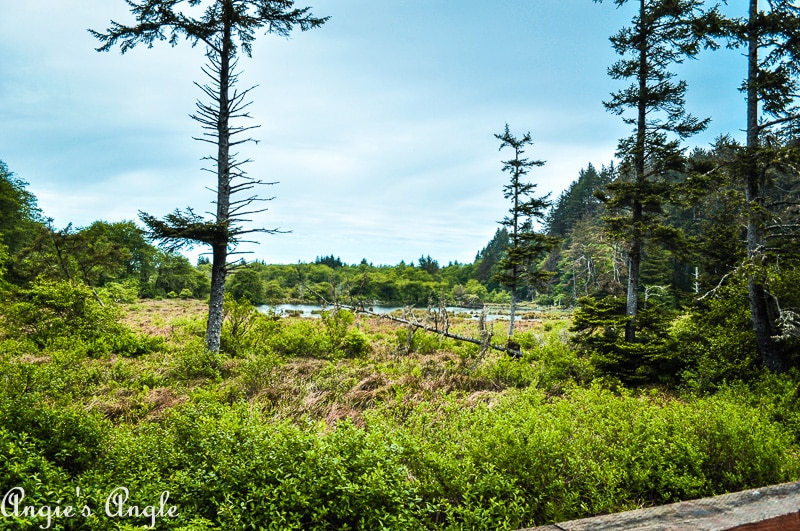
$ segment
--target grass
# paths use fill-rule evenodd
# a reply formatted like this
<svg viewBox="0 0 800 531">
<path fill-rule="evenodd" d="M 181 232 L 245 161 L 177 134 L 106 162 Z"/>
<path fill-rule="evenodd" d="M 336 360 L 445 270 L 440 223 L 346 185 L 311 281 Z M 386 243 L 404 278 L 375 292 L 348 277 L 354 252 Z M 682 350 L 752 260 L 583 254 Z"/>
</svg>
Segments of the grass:
<svg viewBox="0 0 800 531">
<path fill-rule="evenodd" d="M 221 353 L 208 353 L 203 346 L 205 306 L 196 300 L 141 301 L 124 307 L 123 323 L 149 339 L 145 351 L 124 355 L 105 350 L 101 355 L 79 344 L 41 349 L 19 337 L 0 341 L 0 421 L 0 445 L 27 445 L 57 467 L 77 454 L 75 470 L 63 477 L 38 461 L 24 461 L 11 471 L 47 471 L 66 493 L 76 490 L 67 475 L 97 486 L 127 483 L 155 494 L 166 488 L 181 501 L 188 518 L 165 529 L 215 529 L 275 526 L 302 529 L 512 529 L 800 478 L 796 384 L 788 379 L 764 379 L 756 389 L 733 386 L 713 396 L 694 396 L 656 387 L 630 390 L 598 380 L 590 363 L 571 347 L 566 316 L 533 311 L 518 323 L 515 339 L 523 347 L 523 359 L 417 330 L 410 339 L 408 326 L 371 316 L 330 315 L 324 319 L 276 318 L 235 306 L 229 307 Z M 477 337 L 476 320 L 452 317 L 450 332 Z M 503 342 L 507 322 L 490 324 L 496 342 Z"/>
<path fill-rule="evenodd" d="M 184 403 L 196 388 L 211 389 L 229 401 L 247 400 L 277 420 L 310 418 L 332 424 L 345 417 L 362 426 L 365 412 L 387 402 L 421 403 L 443 394 L 458 394 L 470 403 L 487 400 L 506 389 L 527 386 L 541 378 L 533 357 L 524 365 L 508 360 L 504 354 L 492 350 L 479 360 L 477 347 L 416 330 L 414 352 L 405 353 L 397 336 L 409 333 L 402 324 L 372 316 L 358 315 L 353 326 L 370 338 L 370 353 L 367 357 L 327 360 L 310 357 L 286 357 L 255 348 L 242 357 L 228 358 L 221 362 L 218 369 L 207 374 L 193 374 L 185 369 L 189 356 L 196 355 L 197 341 L 202 334 L 206 308 L 200 301 L 172 300 L 142 300 L 127 306 L 124 322 L 139 332 L 164 337 L 168 350 L 129 360 L 112 359 L 96 361 L 108 375 L 105 384 L 91 388 L 93 400 L 113 417 L 149 419 L 163 411 L 165 402 Z M 562 328 L 562 319 L 542 322 L 540 312 L 517 321 L 517 331 L 530 345 L 539 348 L 554 331 Z M 451 332 L 477 336 L 477 324 L 473 319 L 456 317 L 451 319 Z M 497 342 L 504 336 L 508 321 L 489 323 Z M 290 328 L 303 320 L 296 317 L 282 317 L 283 326 Z M 150 378 L 155 387 L 142 393 L 142 378 Z M 125 366 L 109 373 L 108 364 Z M 304 320 L 316 327 L 322 326 L 318 320 Z M 149 396 L 156 391 L 160 401 Z"/>
</svg>

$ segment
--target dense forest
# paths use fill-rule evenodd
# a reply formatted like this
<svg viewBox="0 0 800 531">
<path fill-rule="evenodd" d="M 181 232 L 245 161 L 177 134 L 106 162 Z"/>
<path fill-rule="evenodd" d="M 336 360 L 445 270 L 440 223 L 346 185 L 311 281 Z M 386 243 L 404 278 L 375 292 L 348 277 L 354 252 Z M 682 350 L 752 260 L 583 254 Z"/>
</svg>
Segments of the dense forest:
<svg viewBox="0 0 800 531">
<path fill-rule="evenodd" d="M 496 137 L 503 152 L 497 165 L 510 181 L 499 191 L 511 206 L 473 263 L 440 262 L 424 248 L 414 262 L 393 264 L 345 263 L 333 254 L 295 265 L 230 259 L 256 197 L 234 195 L 262 183 L 246 179 L 227 150 L 232 133 L 225 113 L 247 103 L 203 87 L 218 107 L 198 103 L 201 125 L 212 130 L 220 206 L 213 220 L 180 210 L 162 220 L 141 212 L 140 220 L 97 221 L 85 227 L 57 227 L 40 208 L 25 179 L 0 161 L 0 452 L 1 518 L 15 529 L 305 529 L 513 529 L 800 479 L 800 165 L 800 117 L 795 106 L 800 70 L 800 9 L 791 2 L 750 3 L 749 15 L 731 19 L 701 0 L 642 0 L 632 24 L 610 38 L 621 59 L 608 69 L 612 79 L 631 84 L 612 95 L 604 106 L 631 127 L 612 160 L 590 162 L 556 198 L 536 195 L 536 170 L 542 164 L 531 133 L 516 135 L 508 124 Z M 213 87 L 228 87 L 229 60 L 250 52 L 254 29 L 271 21 L 280 35 L 325 23 L 289 2 L 265 2 L 276 9 L 238 17 L 259 2 L 217 0 L 207 19 L 190 22 L 172 12 L 173 4 L 152 0 L 163 10 L 138 9 L 140 27 L 113 25 L 107 34 L 92 32 L 109 48 L 184 37 L 207 46 Z M 709 148 L 692 147 L 689 139 L 709 124 L 684 109 L 689 88 L 671 72 L 678 63 L 721 46 L 743 49 L 742 88 L 746 102 L 745 140 L 722 134 Z M 282 315 L 269 308 L 291 302 L 323 305 L 319 320 Z M 194 264 L 178 251 L 187 242 L 212 248 Z M 404 307 L 388 318 L 357 311 L 378 304 Z M 489 323 L 480 310 L 492 304 L 510 311 Z M 480 317 L 448 314 L 447 306 L 474 308 Z M 523 302 L 527 311 L 515 321 L 515 307 Z"/>
</svg>

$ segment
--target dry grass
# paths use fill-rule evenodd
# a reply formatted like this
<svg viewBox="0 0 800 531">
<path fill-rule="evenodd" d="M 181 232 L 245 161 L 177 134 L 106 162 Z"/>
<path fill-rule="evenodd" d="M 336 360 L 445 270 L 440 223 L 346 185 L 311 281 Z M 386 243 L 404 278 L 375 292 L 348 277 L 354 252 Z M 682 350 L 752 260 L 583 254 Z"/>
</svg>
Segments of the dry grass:
<svg viewBox="0 0 800 531">
<path fill-rule="evenodd" d="M 170 337 L 174 332 L 176 321 L 180 319 L 191 318 L 206 318 L 208 307 L 205 302 L 194 299 L 166 299 L 162 300 L 144 299 L 132 304 L 124 305 L 124 312 L 123 322 L 135 330 L 150 335 L 166 337 Z"/>
<path fill-rule="evenodd" d="M 368 336 L 372 346 L 370 354 L 365 358 L 328 360 L 305 357 L 283 357 L 267 352 L 251 352 L 242 357 L 220 357 L 218 376 L 200 376 L 188 379 L 176 377 L 172 369 L 181 356 L 194 352 L 186 341 L 197 341 L 187 332 L 205 319 L 207 308 L 203 301 L 170 299 L 166 300 L 144 300 L 125 306 L 124 322 L 139 332 L 169 339 L 163 349 L 135 358 L 112 356 L 106 359 L 82 359 L 79 371 L 93 375 L 75 397 L 82 395 L 86 410 L 100 410 L 109 419 L 134 423 L 159 418 L 172 407 L 191 400 L 192 394 L 201 387 L 226 401 L 246 400 L 272 418 L 297 421 L 308 418 L 331 424 L 348 417 L 357 425 L 363 425 L 365 412 L 388 403 L 410 407 L 446 394 L 459 395 L 466 408 L 493 403 L 509 384 L 479 368 L 496 363 L 504 354 L 491 351 L 478 360 L 476 350 L 450 340 L 444 340 L 438 350 L 435 342 L 427 341 L 426 351 L 406 353 L 398 344 L 398 331 L 407 326 L 383 318 L 357 315 L 355 326 Z M 453 317 L 449 331 L 469 337 L 478 337 L 478 321 L 469 318 Z M 542 332 L 543 323 L 536 318 L 517 320 L 517 330 Z M 508 321 L 490 322 L 495 344 L 504 342 Z M 30 357 L 18 360 L 30 364 L 48 364 L 50 359 Z M 284 317 L 283 321 L 287 327 L 301 318 Z"/>
</svg>

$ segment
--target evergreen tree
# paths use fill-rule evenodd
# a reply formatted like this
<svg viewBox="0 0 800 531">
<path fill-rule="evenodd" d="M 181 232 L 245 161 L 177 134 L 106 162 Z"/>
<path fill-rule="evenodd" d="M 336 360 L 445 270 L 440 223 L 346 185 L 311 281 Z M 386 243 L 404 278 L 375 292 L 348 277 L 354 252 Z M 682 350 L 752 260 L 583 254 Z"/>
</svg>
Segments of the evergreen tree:
<svg viewBox="0 0 800 531">
<path fill-rule="evenodd" d="M 602 205 L 596 194 L 610 183 L 615 171 L 613 163 L 608 167 L 603 166 L 599 173 L 591 163 L 584 169 L 580 170 L 578 179 L 572 182 L 568 188 L 562 192 L 548 213 L 545 223 L 548 234 L 561 237 L 566 237 L 576 223 L 587 217 L 598 216 Z"/>
<path fill-rule="evenodd" d="M 0 160 L 0 249 L 5 248 L 4 254 L 8 259 L 6 279 L 11 282 L 17 284 L 30 278 L 24 274 L 25 267 L 20 262 L 20 257 L 24 250 L 31 245 L 36 238 L 42 227 L 43 220 L 34 195 L 26 189 L 28 183 L 18 178 L 10 171 L 5 163 Z"/>
<path fill-rule="evenodd" d="M 519 138 L 511 134 L 507 123 L 502 134 L 495 134 L 496 138 L 501 141 L 500 151 L 508 147 L 514 150 L 514 158 L 503 162 L 503 171 L 510 173 L 510 181 L 503 188 L 504 198 L 511 201 L 512 205 L 507 216 L 500 222 L 508 232 L 509 242 L 505 249 L 505 255 L 498 261 L 498 273 L 494 276 L 501 284 L 509 288 L 511 295 L 511 310 L 508 337 L 511 338 L 514 328 L 515 314 L 518 295 L 522 287 L 534 285 L 547 277 L 548 273 L 537 268 L 535 264 L 543 255 L 557 244 L 557 239 L 535 231 L 533 225 L 534 220 L 544 220 L 545 211 L 551 204 L 547 196 L 535 197 L 533 194 L 537 184 L 523 181 L 524 176 L 528 174 L 531 168 L 543 166 L 546 162 L 539 160 L 531 160 L 522 157 L 527 146 L 533 144 L 530 132 Z"/>
<path fill-rule="evenodd" d="M 424 255 L 419 258 L 418 263 L 418 267 L 431 275 L 438 275 L 440 268 L 439 263 L 429 255 Z"/>
<path fill-rule="evenodd" d="M 685 111 L 686 81 L 675 81 L 670 67 L 696 55 L 703 45 L 715 46 L 706 35 L 707 27 L 717 20 L 716 11 L 702 13 L 702 0 L 636 0 L 638 11 L 630 27 L 624 28 L 610 39 L 616 52 L 623 57 L 609 68 L 609 75 L 616 80 L 632 80 L 631 85 L 612 94 L 611 100 L 603 103 L 610 112 L 623 116 L 623 121 L 633 126 L 632 135 L 619 140 L 617 156 L 621 159 L 618 178 L 607 186 L 606 206 L 618 214 L 607 218 L 609 229 L 626 243 L 628 256 L 628 280 L 626 306 L 627 321 L 625 336 L 627 342 L 635 341 L 643 250 L 647 238 L 655 236 L 672 240 L 678 236 L 677 232 L 659 221 L 663 214 L 663 205 L 670 197 L 675 171 L 683 171 L 683 151 L 679 141 L 705 129 L 709 120 L 696 118 Z M 629 0 L 613 0 L 618 7 L 626 4 Z"/>
<path fill-rule="evenodd" d="M 509 242 L 508 230 L 504 227 L 500 227 L 496 232 L 485 248 L 480 251 L 476 256 L 475 263 L 475 274 L 474 278 L 486 286 L 489 291 L 501 288 L 494 278 L 497 272 L 497 265 L 501 258 Z"/>
<path fill-rule="evenodd" d="M 335 257 L 332 253 L 330 256 L 317 257 L 315 260 L 315 264 L 322 264 L 334 269 L 342 268 L 344 265 L 339 257 Z"/>
<path fill-rule="evenodd" d="M 263 210 L 248 211 L 258 199 L 256 195 L 234 200 L 234 194 L 246 192 L 255 186 L 266 183 L 248 176 L 242 167 L 249 160 L 237 160 L 232 148 L 253 139 L 236 136 L 253 128 L 249 126 L 236 126 L 231 121 L 236 118 L 249 118 L 247 111 L 249 89 L 240 92 L 235 88 L 238 75 L 236 68 L 240 53 L 251 56 L 256 31 L 261 30 L 287 37 L 296 26 L 305 31 L 322 25 L 327 19 L 314 17 L 307 8 L 295 9 L 293 0 L 138 0 L 126 0 L 136 18 L 136 25 L 126 26 L 113 21 L 106 33 L 89 30 L 102 44 L 98 51 L 107 51 L 119 43 L 122 54 L 139 44 L 151 45 L 158 40 L 167 40 L 174 46 L 182 36 L 195 45 L 201 42 L 206 48 L 207 66 L 203 70 L 210 80 L 210 84 L 198 85 L 211 103 L 197 102 L 197 114 L 192 116 L 205 130 L 203 140 L 216 146 L 216 155 L 207 157 L 216 164 L 216 211 L 213 220 L 207 220 L 188 209 L 184 212 L 177 210 L 162 220 L 141 212 L 141 219 L 149 227 L 151 236 L 165 243 L 169 250 L 200 243 L 212 248 L 212 280 L 206 336 L 207 349 L 219 351 L 226 275 L 228 271 L 228 254 L 247 232 L 276 232 L 263 229 L 245 230 L 241 225 L 249 215 Z M 202 17 L 193 17 L 189 13 L 199 12 L 202 5 Z"/>
<path fill-rule="evenodd" d="M 759 4 L 759 0 L 749 0 L 747 17 L 727 20 L 724 28 L 732 46 L 745 48 L 747 60 L 746 76 L 742 88 L 746 95 L 746 144 L 737 159 L 732 173 L 742 179 L 744 186 L 744 211 L 746 218 L 746 252 L 749 273 L 747 287 L 752 323 L 759 352 L 766 367 L 775 373 L 786 369 L 786 353 L 776 337 L 780 335 L 775 317 L 781 310 L 766 288 L 766 277 L 762 266 L 769 261 L 768 251 L 776 246 L 776 241 L 767 242 L 778 233 L 795 239 L 797 235 L 794 231 L 784 232 L 768 202 L 767 191 L 778 173 L 789 164 L 795 176 L 798 162 L 797 148 L 793 143 L 780 138 L 781 131 L 795 137 L 800 127 L 800 114 L 796 105 L 800 86 L 800 7 L 790 0 L 772 0 Z M 785 198 L 779 202 L 785 206 L 789 201 Z M 770 228 L 780 228 L 771 234 Z"/>
</svg>

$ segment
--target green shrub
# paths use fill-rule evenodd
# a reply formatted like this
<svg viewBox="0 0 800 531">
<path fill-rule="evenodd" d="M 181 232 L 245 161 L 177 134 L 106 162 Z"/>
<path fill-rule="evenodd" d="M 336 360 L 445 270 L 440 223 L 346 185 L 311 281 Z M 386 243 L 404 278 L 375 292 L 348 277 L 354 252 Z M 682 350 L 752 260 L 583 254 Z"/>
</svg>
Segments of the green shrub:
<svg viewBox="0 0 800 531">
<path fill-rule="evenodd" d="M 103 304 L 90 287 L 76 282 L 52 281 L 39 279 L 30 288 L 20 291 L 16 301 L 4 308 L 6 334 L 15 337 L 26 337 L 41 349 L 73 349 L 78 344 L 85 345 L 88 355 L 100 356 L 112 353 L 127 355 L 139 355 L 160 348 L 163 340 L 135 333 L 120 322 L 121 310 L 111 302 Z"/>
<path fill-rule="evenodd" d="M 453 350 L 457 349 L 459 345 L 455 342 L 438 334 L 418 329 L 412 330 L 408 328 L 399 328 L 394 331 L 396 340 L 397 348 L 407 354 L 413 353 L 417 353 L 425 355 L 432 354 L 443 349 Z M 409 334 L 411 335 L 409 342 Z"/>
<path fill-rule="evenodd" d="M 98 294 L 103 300 L 114 303 L 134 303 L 138 300 L 139 288 L 139 279 L 131 278 L 121 282 L 110 282 L 106 284 L 98 290 Z"/>
<path fill-rule="evenodd" d="M 406 407 L 369 415 L 369 429 L 384 431 L 386 437 L 404 449 L 404 461 L 420 484 L 420 495 L 437 509 L 436 518 L 447 522 L 447 528 L 510 529 L 692 498 L 790 480 L 800 471 L 800 463 L 792 448 L 791 437 L 759 411 L 729 396 L 694 399 L 686 402 L 654 396 L 617 395 L 599 388 L 570 390 L 559 398 L 548 398 L 543 392 L 530 389 L 506 393 L 497 403 L 466 409 L 457 399 L 422 405 L 409 411 Z M 493 511 L 505 505 L 509 511 Z"/>
<path fill-rule="evenodd" d="M 722 383 L 740 380 L 751 381 L 758 377 L 761 363 L 755 341 L 745 288 L 740 281 L 722 287 L 716 295 L 699 303 L 686 315 L 675 321 L 670 332 L 672 336 L 676 355 L 686 364 L 682 374 L 683 383 L 690 388 L 700 392 L 713 390 Z"/>
<path fill-rule="evenodd" d="M 308 319 L 301 319 L 282 324 L 278 327 L 271 327 L 272 334 L 264 338 L 263 344 L 258 342 L 258 346 L 267 347 L 282 355 L 330 359 L 351 358 L 365 356 L 371 349 L 371 343 L 368 337 L 354 326 L 354 316 L 352 312 L 340 309 L 321 312 L 319 322 Z"/>
<path fill-rule="evenodd" d="M 172 372 L 177 378 L 185 380 L 202 379 L 218 380 L 221 376 L 221 371 L 224 355 L 218 352 L 213 352 L 206 349 L 204 342 L 199 339 L 188 343 L 175 352 L 172 364 Z"/>
<path fill-rule="evenodd" d="M 43 404 L 42 397 L 31 393 L 15 396 L 6 395 L 0 403 L 0 425 L 19 438 L 30 441 L 48 461 L 73 475 L 92 466 L 101 453 L 106 431 L 108 427 L 102 420 L 78 407 L 49 407 Z"/>
<path fill-rule="evenodd" d="M 349 329 L 341 339 L 338 345 L 338 350 L 344 357 L 349 358 L 364 357 L 371 351 L 372 347 L 370 340 L 364 333 L 356 329 Z"/>
<path fill-rule="evenodd" d="M 303 429 L 287 424 L 264 424 L 245 408 L 222 409 L 189 407 L 170 416 L 170 441 L 180 452 L 182 468 L 174 473 L 176 494 L 184 505 L 183 510 L 193 515 L 207 519 L 224 529 L 264 528 L 271 529 L 419 529 L 418 506 L 414 485 L 400 459 L 400 448 L 347 423 L 340 423 L 331 431 L 322 431 L 320 425 Z"/>
<path fill-rule="evenodd" d="M 251 397 L 263 390 L 271 388 L 278 380 L 279 375 L 277 370 L 283 363 L 283 359 L 277 355 L 270 352 L 258 355 L 252 355 L 245 360 L 238 368 L 239 380 L 239 384 L 246 396 Z"/>
<path fill-rule="evenodd" d="M 29 337 L 40 347 L 45 347 L 54 342 L 68 338 L 78 338 L 84 340 L 93 340 L 119 331 L 121 327 L 118 322 L 120 312 L 113 306 L 102 306 L 89 287 L 81 283 L 60 281 L 38 280 L 29 288 L 21 291 L 17 300 L 3 310 L 6 317 L 6 324 L 12 334 Z"/>
<path fill-rule="evenodd" d="M 298 320 L 281 327 L 277 333 L 268 339 L 267 346 L 277 353 L 290 357 L 309 357 L 326 358 L 331 353 L 327 350 L 328 344 L 326 338 L 317 325 L 310 320 Z"/>
</svg>

